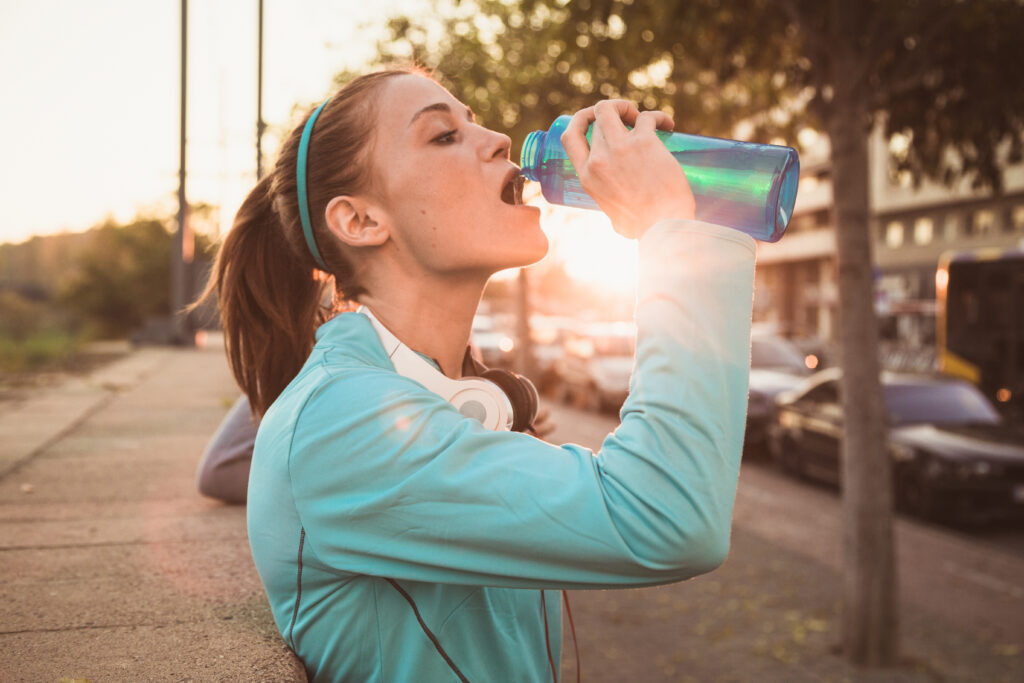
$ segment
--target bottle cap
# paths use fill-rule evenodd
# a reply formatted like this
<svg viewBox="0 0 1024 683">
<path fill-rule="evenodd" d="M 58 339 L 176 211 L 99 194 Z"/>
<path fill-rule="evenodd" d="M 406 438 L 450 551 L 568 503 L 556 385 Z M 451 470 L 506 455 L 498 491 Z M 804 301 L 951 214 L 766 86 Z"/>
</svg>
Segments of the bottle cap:
<svg viewBox="0 0 1024 683">
<path fill-rule="evenodd" d="M 532 181 L 539 181 L 539 172 L 542 161 L 541 156 L 541 151 L 547 134 L 546 131 L 533 131 L 527 135 L 522 147 L 520 162 L 521 169 L 523 176 Z"/>
</svg>

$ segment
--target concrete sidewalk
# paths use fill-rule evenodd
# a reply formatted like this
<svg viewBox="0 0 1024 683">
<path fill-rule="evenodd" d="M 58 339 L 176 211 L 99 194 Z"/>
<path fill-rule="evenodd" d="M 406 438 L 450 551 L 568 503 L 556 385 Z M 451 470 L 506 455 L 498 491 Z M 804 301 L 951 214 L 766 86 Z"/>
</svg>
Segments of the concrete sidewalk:
<svg viewBox="0 0 1024 683">
<path fill-rule="evenodd" d="M 57 681 L 63 678 L 103 681 L 305 681 L 303 669 L 278 636 L 249 553 L 243 507 L 225 506 L 197 495 L 193 476 L 201 450 L 238 392 L 219 347 L 211 350 L 141 349 L 87 377 L 73 379 L 62 386 L 40 390 L 23 402 L 0 402 L 0 681 Z"/>
</svg>

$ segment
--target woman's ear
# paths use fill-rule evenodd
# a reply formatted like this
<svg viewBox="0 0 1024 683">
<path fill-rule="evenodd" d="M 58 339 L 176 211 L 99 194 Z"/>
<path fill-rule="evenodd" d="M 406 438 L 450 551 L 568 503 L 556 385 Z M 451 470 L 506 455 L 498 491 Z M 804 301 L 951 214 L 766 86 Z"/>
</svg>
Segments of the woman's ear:
<svg viewBox="0 0 1024 683">
<path fill-rule="evenodd" d="M 382 220 L 381 209 L 359 197 L 345 196 L 338 196 L 331 199 L 325 210 L 325 217 L 328 229 L 344 243 L 354 247 L 379 246 L 386 242 L 390 235 L 386 220 Z"/>
</svg>

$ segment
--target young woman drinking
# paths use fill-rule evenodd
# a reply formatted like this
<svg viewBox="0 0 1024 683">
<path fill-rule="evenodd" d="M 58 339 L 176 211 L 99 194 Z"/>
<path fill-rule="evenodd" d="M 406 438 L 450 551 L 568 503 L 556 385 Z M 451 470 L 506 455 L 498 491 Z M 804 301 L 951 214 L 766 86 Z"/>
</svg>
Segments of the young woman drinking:
<svg viewBox="0 0 1024 683">
<path fill-rule="evenodd" d="M 433 80 L 416 72 L 388 71 L 357 78 L 321 106 L 285 141 L 274 171 L 248 196 L 220 252 L 211 286 L 218 290 L 232 369 L 260 420 L 248 490 L 248 529 L 252 552 L 280 631 L 315 681 L 544 681 L 556 677 L 561 641 L 559 589 L 628 588 L 674 582 L 712 570 L 726 558 L 745 419 L 754 259 L 754 240 L 736 230 L 694 221 L 694 202 L 685 175 L 654 133 L 672 120 L 621 101 L 605 101 L 577 113 L 562 139 L 584 187 L 623 235 L 639 240 L 636 363 L 620 425 L 595 453 L 576 445 L 553 446 L 527 433 L 484 427 L 485 415 L 442 398 L 450 382 L 476 371 L 466 352 L 473 318 L 489 275 L 540 260 L 548 248 L 536 208 L 522 205 L 508 137 L 479 126 L 465 106 Z M 505 385 L 523 422 L 523 391 Z M 331 305 L 323 306 L 325 274 L 330 274 L 335 290 Z M 408 361 L 430 365 L 425 374 L 400 369 Z"/>
</svg>

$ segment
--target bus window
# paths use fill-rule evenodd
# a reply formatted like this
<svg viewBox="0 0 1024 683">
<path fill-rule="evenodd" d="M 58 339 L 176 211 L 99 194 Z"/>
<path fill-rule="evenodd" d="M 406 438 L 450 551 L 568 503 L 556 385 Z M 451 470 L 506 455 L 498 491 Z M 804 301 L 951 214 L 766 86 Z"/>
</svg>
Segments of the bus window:
<svg viewBox="0 0 1024 683">
<path fill-rule="evenodd" d="M 1020 304 L 1024 299 L 1024 249 L 989 250 L 974 252 L 952 252 L 943 255 L 938 268 L 946 286 L 937 287 L 937 308 L 939 312 L 936 319 L 937 353 L 941 370 L 973 382 L 999 407 L 1010 415 L 1024 415 L 1024 307 Z"/>
</svg>

